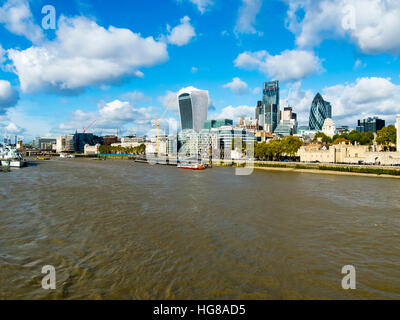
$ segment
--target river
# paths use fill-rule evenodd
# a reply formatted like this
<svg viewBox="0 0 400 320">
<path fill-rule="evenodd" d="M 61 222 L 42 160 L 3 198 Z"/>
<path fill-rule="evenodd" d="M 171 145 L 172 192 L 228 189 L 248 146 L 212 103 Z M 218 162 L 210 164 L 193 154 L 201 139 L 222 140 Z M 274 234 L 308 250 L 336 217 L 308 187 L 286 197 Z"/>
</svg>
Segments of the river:
<svg viewBox="0 0 400 320">
<path fill-rule="evenodd" d="M 251 176 L 235 176 L 233 168 L 217 168 L 195 172 L 164 166 L 153 166 L 127 161 L 112 160 L 100 161 L 69 159 L 35 163 L 27 168 L 0 173 L 0 299 L 373 299 L 400 299 L 400 180 L 369 177 L 325 175 L 290 172 L 255 171 Z M 354 265 L 357 273 L 357 289 L 346 291 L 341 287 L 343 265 Z M 45 264 L 55 266 L 57 289 L 53 291 L 42 290 L 42 268 Z"/>
</svg>

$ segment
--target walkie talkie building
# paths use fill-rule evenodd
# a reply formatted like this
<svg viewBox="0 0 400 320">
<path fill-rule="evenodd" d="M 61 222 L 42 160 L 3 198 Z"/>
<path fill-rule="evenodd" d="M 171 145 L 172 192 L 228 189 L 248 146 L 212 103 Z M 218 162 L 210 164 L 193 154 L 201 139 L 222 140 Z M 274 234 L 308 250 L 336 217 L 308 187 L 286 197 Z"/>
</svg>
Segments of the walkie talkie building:
<svg viewBox="0 0 400 320">
<path fill-rule="evenodd" d="M 199 90 L 193 87 L 190 87 L 179 90 L 178 97 L 181 125 L 182 130 L 193 130 L 199 132 L 203 127 L 204 123 L 207 119 L 208 111 L 209 100 L 209 96 L 208 91 Z"/>
<path fill-rule="evenodd" d="M 327 118 L 332 118 L 332 108 L 330 103 L 324 100 L 322 96 L 321 96 L 319 92 L 314 99 L 311 106 L 310 116 L 309 123 L 309 129 L 312 130 L 321 131 L 323 127 L 324 123 Z"/>
</svg>

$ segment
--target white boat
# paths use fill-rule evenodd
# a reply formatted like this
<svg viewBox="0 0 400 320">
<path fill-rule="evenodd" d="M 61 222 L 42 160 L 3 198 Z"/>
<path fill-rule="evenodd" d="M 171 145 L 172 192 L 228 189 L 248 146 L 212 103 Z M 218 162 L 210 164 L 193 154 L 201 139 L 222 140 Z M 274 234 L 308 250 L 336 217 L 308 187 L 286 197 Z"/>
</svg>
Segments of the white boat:
<svg viewBox="0 0 400 320">
<path fill-rule="evenodd" d="M 19 168 L 26 166 L 27 164 L 26 160 L 24 160 L 22 156 L 18 151 L 18 150 L 10 146 L 6 145 L 2 146 L 0 146 L 0 161 L 2 166 L 12 167 Z"/>
</svg>

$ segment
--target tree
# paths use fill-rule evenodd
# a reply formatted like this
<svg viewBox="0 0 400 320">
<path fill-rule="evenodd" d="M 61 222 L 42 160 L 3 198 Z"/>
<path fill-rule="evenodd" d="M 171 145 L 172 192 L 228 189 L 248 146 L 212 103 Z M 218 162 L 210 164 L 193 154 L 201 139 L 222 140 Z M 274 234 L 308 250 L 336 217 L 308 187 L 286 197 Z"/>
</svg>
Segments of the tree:
<svg viewBox="0 0 400 320">
<path fill-rule="evenodd" d="M 314 141 L 317 141 L 320 137 L 321 139 L 323 144 L 324 143 L 328 144 L 332 143 L 332 138 L 329 137 L 322 132 L 317 132 L 319 133 L 316 133 L 314 137 Z"/>
<path fill-rule="evenodd" d="M 388 146 L 392 144 L 396 144 L 397 136 L 397 130 L 395 126 L 394 125 L 390 125 L 386 127 L 385 127 L 377 132 L 377 136 L 376 140 L 379 145 Z"/>
<path fill-rule="evenodd" d="M 290 157 L 294 157 L 297 153 L 300 148 L 303 144 L 303 142 L 300 138 L 292 136 L 289 136 L 282 139 L 283 154 L 284 153 Z"/>
</svg>

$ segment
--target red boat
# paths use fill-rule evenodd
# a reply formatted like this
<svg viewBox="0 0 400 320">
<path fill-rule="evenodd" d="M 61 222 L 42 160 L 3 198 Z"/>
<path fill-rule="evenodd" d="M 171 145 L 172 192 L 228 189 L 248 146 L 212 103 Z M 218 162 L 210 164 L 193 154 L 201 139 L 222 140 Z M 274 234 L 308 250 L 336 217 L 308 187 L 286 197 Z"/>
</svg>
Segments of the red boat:
<svg viewBox="0 0 400 320">
<path fill-rule="evenodd" d="M 200 164 L 196 163 L 198 164 L 182 164 L 178 165 L 179 170 L 180 169 L 193 170 L 205 170 L 207 166 Z"/>
</svg>

